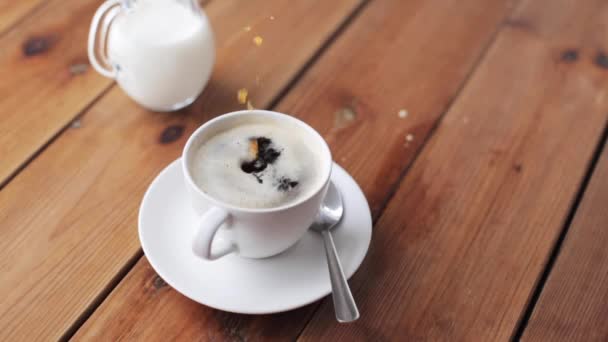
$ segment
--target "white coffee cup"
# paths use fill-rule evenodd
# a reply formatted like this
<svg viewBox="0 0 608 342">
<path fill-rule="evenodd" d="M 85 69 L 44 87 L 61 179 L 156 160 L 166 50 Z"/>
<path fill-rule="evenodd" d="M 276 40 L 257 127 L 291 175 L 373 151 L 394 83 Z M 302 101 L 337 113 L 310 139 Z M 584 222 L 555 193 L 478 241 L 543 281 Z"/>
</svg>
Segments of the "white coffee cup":
<svg viewBox="0 0 608 342">
<path fill-rule="evenodd" d="M 247 110 L 226 114 L 209 121 L 197 129 L 188 140 L 183 151 L 182 162 L 186 184 L 189 190 L 194 209 L 201 216 L 193 238 L 192 249 L 195 255 L 207 260 L 215 260 L 231 253 L 236 253 L 240 256 L 250 258 L 265 258 L 281 253 L 293 245 L 304 235 L 315 218 L 329 186 L 332 163 L 331 152 L 323 138 L 309 125 L 291 116 L 275 112 L 262 110 Z M 318 157 L 320 165 L 317 166 L 322 178 L 317 187 L 307 195 L 285 205 L 272 208 L 248 208 L 238 207 L 221 201 L 204 192 L 193 180 L 192 169 L 192 161 L 195 153 L 202 143 L 219 132 L 228 129 L 249 118 L 254 119 L 258 117 L 269 118 L 278 122 L 284 122 L 298 130 L 302 130 L 313 141 L 306 141 Z M 222 237 L 218 238 L 217 234 L 221 227 Z"/>
</svg>

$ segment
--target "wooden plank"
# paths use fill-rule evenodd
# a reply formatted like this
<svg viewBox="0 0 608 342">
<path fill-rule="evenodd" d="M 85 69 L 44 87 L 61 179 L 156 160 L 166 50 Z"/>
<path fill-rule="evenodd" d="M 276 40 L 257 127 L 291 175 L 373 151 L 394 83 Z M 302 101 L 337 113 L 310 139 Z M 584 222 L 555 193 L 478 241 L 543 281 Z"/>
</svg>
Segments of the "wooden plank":
<svg viewBox="0 0 608 342">
<path fill-rule="evenodd" d="M 378 216 L 393 187 L 438 118 L 455 95 L 492 37 L 494 30 L 509 11 L 509 4 L 496 2 L 490 5 L 483 1 L 471 0 L 454 2 L 382 0 L 371 2 L 278 105 L 276 110 L 294 114 L 315 126 L 328 141 L 336 159 L 349 170 L 362 186 L 372 206 L 374 217 Z M 226 340 L 290 340 L 296 337 L 319 305 L 315 304 L 286 314 L 257 316 L 229 314 L 207 308 L 184 298 L 174 291 L 165 287 L 144 258 L 112 293 L 75 336 L 76 340 L 100 339 L 105 340 L 128 339 L 189 340 L 193 339 Z M 398 111 L 404 107 L 410 112 L 406 118 L 399 118 Z M 407 145 L 406 134 L 415 134 L 414 140 Z M 134 227 L 136 222 L 125 222 L 125 227 Z M 383 29 L 370 31 L 370 27 Z"/>
<path fill-rule="evenodd" d="M 104 90 L 111 84 L 111 80 L 102 77 L 89 68 L 86 50 L 86 41 L 91 18 L 99 4 L 97 0 L 68 0 L 64 1 L 50 1 L 37 11 L 0 38 L 0 122 L 0 187 L 25 162 L 63 128 Z"/>
<path fill-rule="evenodd" d="M 608 212 L 605 207 L 608 202 L 608 150 L 605 146 L 603 152 L 566 236 L 561 249 L 533 312 L 522 339 L 528 341 L 608 341 L 608 327 L 605 323 L 608 311 L 608 239 Z"/>
<path fill-rule="evenodd" d="M 23 0 L 19 1 L 6 1 L 0 2 L 0 35 L 9 29 L 37 8 L 43 1 L 41 0 Z"/>
<path fill-rule="evenodd" d="M 283 341 L 292 340 L 311 315 L 315 305 L 310 305 L 303 308 L 282 314 L 256 316 L 235 314 L 214 310 L 194 302 L 169 287 L 154 271 L 144 256 L 123 281 L 130 286 L 120 286 L 117 294 L 113 293 L 103 304 L 100 313 L 96 312 L 77 333 L 74 337 L 74 341 L 106 340 L 175 341 L 265 341 L 270 340 Z"/>
<path fill-rule="evenodd" d="M 608 47 L 604 38 L 608 29 L 605 25 L 608 8 L 600 1 L 543 0 L 526 2 L 514 15 L 503 30 L 466 87 L 404 179 L 375 228 L 370 253 L 351 283 L 363 317 L 355 324 L 340 327 L 334 323 L 331 303 L 327 300 L 300 337 L 304 341 L 384 341 L 399 340 L 434 341 L 506 341 L 511 337 L 564 223 L 606 122 L 608 78 L 604 55 L 597 52 Z"/>
<path fill-rule="evenodd" d="M 83 116 L 79 123 L 65 132 L 0 192 L 0 291 L 3 295 L 0 304 L 0 340 L 54 340 L 64 335 L 77 320 L 95 305 L 120 274 L 140 252 L 135 225 L 138 205 L 145 189 L 156 173 L 169 162 L 177 157 L 188 134 L 210 116 L 243 107 L 236 102 L 236 90 L 242 87 L 250 88 L 254 104 L 266 105 L 282 90 L 322 44 L 358 4 L 357 0 L 333 2 L 318 1 L 312 2 L 223 0 L 209 3 L 207 10 L 216 34 L 218 53 L 214 75 L 206 92 L 196 104 L 178 113 L 150 113 L 136 106 L 118 87 L 114 88 Z M 251 40 L 257 34 L 262 35 L 265 41 L 261 47 L 256 47 Z M 244 26 L 251 26 L 250 33 L 243 30 Z M 295 45 L 289 49 L 278 48 L 291 44 Z M 261 85 L 256 87 L 256 77 Z"/>
</svg>

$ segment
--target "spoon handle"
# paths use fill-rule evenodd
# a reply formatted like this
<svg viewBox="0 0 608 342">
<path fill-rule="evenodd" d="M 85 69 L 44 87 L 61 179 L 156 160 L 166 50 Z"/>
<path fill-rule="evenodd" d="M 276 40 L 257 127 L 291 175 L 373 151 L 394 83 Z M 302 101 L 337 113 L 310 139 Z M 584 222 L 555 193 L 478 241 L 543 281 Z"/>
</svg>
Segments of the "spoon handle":
<svg viewBox="0 0 608 342">
<path fill-rule="evenodd" d="M 330 278 L 332 287 L 334 308 L 337 320 L 341 323 L 346 323 L 354 321 L 359 318 L 359 312 L 350 290 L 339 260 L 337 254 L 331 233 L 327 230 L 323 230 L 322 233 L 327 259 Z"/>
</svg>

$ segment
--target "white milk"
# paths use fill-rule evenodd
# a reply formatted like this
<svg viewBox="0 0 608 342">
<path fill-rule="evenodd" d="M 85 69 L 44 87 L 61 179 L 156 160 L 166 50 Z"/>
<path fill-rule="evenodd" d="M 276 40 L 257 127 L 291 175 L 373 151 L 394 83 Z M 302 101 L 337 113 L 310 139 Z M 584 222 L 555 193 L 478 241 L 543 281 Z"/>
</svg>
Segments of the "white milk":
<svg viewBox="0 0 608 342">
<path fill-rule="evenodd" d="M 188 7 L 188 1 L 182 2 L 174 0 L 141 0 L 135 2 L 132 9 L 126 10 L 115 19 L 110 28 L 108 40 L 108 56 L 117 71 L 117 82 L 131 97 L 145 107 L 155 110 L 165 111 L 177 109 L 189 105 L 201 92 L 210 76 L 214 60 L 213 36 L 206 16 L 201 12 Z"/>
<path fill-rule="evenodd" d="M 308 195 L 319 187 L 321 176 L 319 169 L 319 159 L 311 149 L 305 135 L 300 135 L 297 131 L 275 124 L 248 123 L 236 126 L 211 137 L 199 147 L 193 159 L 192 172 L 195 183 L 205 192 L 216 199 L 241 207 L 254 208 L 270 208 L 292 203 Z M 280 154 L 260 172 L 243 172 L 243 164 L 254 160 L 260 154 L 252 151 L 252 141 L 259 137 L 269 138 L 272 142 L 269 146 Z"/>
</svg>

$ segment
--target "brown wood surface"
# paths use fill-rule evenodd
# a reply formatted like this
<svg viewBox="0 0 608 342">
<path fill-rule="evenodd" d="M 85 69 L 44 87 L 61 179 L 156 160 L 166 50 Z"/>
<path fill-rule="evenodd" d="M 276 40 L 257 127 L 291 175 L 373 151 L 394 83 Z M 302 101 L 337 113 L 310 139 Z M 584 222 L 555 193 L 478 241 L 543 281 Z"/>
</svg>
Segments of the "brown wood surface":
<svg viewBox="0 0 608 342">
<path fill-rule="evenodd" d="M 606 2 L 592 1 L 543 0 L 526 2 L 507 23 L 466 87 L 408 173 L 375 228 L 370 252 L 351 283 L 363 317 L 355 324 L 341 326 L 334 323 L 331 303 L 327 300 L 300 336 L 303 341 L 392 341 L 506 341 L 511 337 L 564 223 L 607 120 L 608 103 L 605 99 L 608 82 L 608 71 L 596 56 L 606 46 Z"/>
<path fill-rule="evenodd" d="M 606 322 L 608 315 L 608 229 L 608 211 L 606 207 L 608 200 L 608 149 L 604 146 L 604 150 L 590 181 L 575 217 L 569 229 L 556 261 L 553 267 L 522 338 L 526 341 L 608 341 L 608 326 Z"/>
<path fill-rule="evenodd" d="M 293 114 L 310 123 L 322 133 L 329 143 L 337 161 L 346 167 L 362 186 L 371 205 L 374 217 L 378 217 L 394 186 L 437 120 L 455 96 L 492 37 L 498 25 L 510 10 L 509 2 L 495 3 L 491 6 L 480 6 L 486 2 L 473 0 L 454 2 L 381 0 L 370 3 L 319 60 L 277 106 L 277 110 Z M 187 340 L 198 338 L 205 340 L 288 340 L 296 337 L 317 308 L 318 303 L 286 314 L 257 316 L 229 314 L 207 308 L 189 300 L 168 287 L 157 277 L 144 257 L 76 334 L 76 340 L 102 339 Z M 404 120 L 396 114 L 404 108 L 410 112 Z M 135 229 L 135 221 L 125 223 L 124 229 Z M 414 140 L 406 146 L 406 134 L 414 134 Z M 383 34 L 372 28 L 381 28 Z"/>
<path fill-rule="evenodd" d="M 281 91 L 358 4 L 357 0 L 333 2 L 318 1 L 294 2 L 277 0 L 258 2 L 245 2 L 238 0 L 212 1 L 206 9 L 216 33 L 218 62 L 207 90 L 200 100 L 187 110 L 176 113 L 158 114 L 147 112 L 136 105 L 116 86 L 84 115 L 78 124 L 67 130 L 0 191 L 0 257 L 1 261 L 0 286 L 0 341 L 30 340 L 54 340 L 69 332 L 97 303 L 140 253 L 136 230 L 137 209 L 144 191 L 155 174 L 178 155 L 185 139 L 192 130 L 210 116 L 243 107 L 236 102 L 236 90 L 242 87 L 249 87 L 254 104 L 266 105 Z M 264 44 L 258 48 L 251 42 L 255 33 L 264 36 Z M 73 90 L 68 98 L 77 98 L 83 94 Z M 73 16 L 87 16 L 89 11 L 83 11 Z M 244 26 L 252 26 L 250 33 L 243 30 Z M 280 48 L 293 43 L 293 49 Z M 256 88 L 256 77 L 261 85 Z M 20 96 L 10 101 L 23 100 Z"/>
<path fill-rule="evenodd" d="M 608 120 L 608 4 L 602 0 L 537 0 L 496 0 L 375 0 L 360 8 L 361 0 L 319 1 L 253 0 L 213 0 L 205 7 L 216 33 L 217 62 L 209 87 L 195 104 L 176 113 L 149 113 L 130 101 L 119 88 L 87 67 L 85 44 L 89 21 L 100 0 L 28 1 L 0 4 L 0 294 L 0 341 L 52 340 L 74 336 L 76 340 L 334 340 L 357 341 L 427 340 L 507 340 L 513 337 L 538 283 L 543 288 L 522 340 L 602 341 L 608 339 L 606 281 L 607 263 L 604 203 L 608 198 L 608 152 L 604 151 L 554 264 L 547 264 L 583 183 Z M 356 324 L 337 325 L 329 299 L 287 313 L 257 316 L 226 313 L 197 304 L 168 287 L 141 254 L 135 226 L 140 199 L 153 177 L 179 154 L 188 135 L 203 122 L 216 115 L 245 107 L 236 101 L 236 90 L 248 87 L 252 105 L 294 114 L 318 129 L 328 141 L 335 157 L 360 183 L 370 203 L 375 224 L 370 252 L 350 283 L 363 316 Z M 256 34 L 265 39 L 259 48 L 251 40 Z M 401 109 L 409 113 L 404 119 L 396 115 Z M 542 271 L 551 269 L 543 284 Z"/>
<path fill-rule="evenodd" d="M 110 85 L 112 81 L 95 73 L 89 66 L 86 51 L 86 40 L 91 18 L 100 1 L 96 0 L 63 0 L 59 1 L 48 1 L 0 38 L 0 186 L 53 137 Z M 13 4 L 22 3 L 14 0 Z"/>
<path fill-rule="evenodd" d="M 34 11 L 45 1 L 41 0 L 25 0 L 15 1 L 5 0 L 0 3 L 0 35 L 1 35 L 8 30 L 33 11 Z"/>
</svg>

